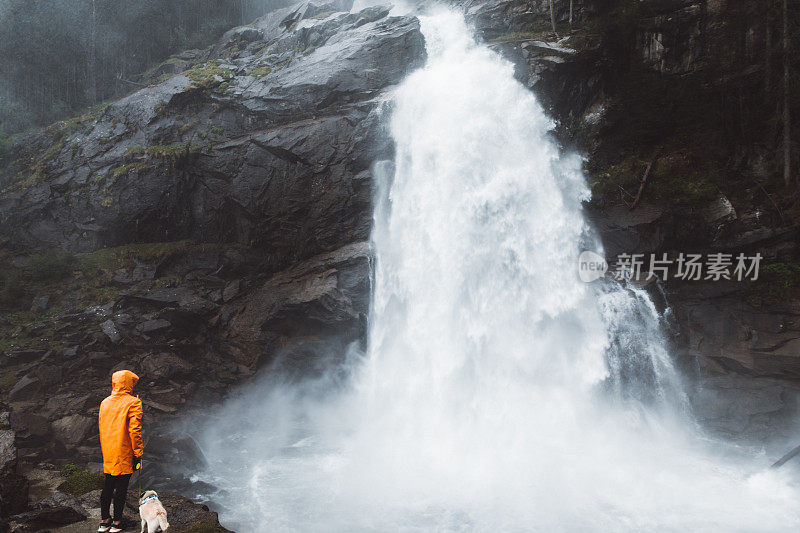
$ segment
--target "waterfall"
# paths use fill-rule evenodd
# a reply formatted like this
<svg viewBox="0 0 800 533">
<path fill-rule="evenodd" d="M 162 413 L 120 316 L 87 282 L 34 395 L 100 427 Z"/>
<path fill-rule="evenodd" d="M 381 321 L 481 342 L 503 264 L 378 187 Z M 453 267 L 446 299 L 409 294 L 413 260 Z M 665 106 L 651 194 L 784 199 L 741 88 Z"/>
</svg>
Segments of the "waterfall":
<svg viewBox="0 0 800 533">
<path fill-rule="evenodd" d="M 397 151 L 394 163 L 375 165 L 380 184 L 374 217 L 375 275 L 367 354 L 354 365 L 348 385 L 336 388 L 327 378 L 283 385 L 273 376 L 253 385 L 226 405 L 202 442 L 212 464 L 205 478 L 224 490 L 214 497 L 225 506 L 222 520 L 242 531 L 791 531 L 799 526 L 797 491 L 780 471 L 765 471 L 759 460 L 702 437 L 692 421 L 678 376 L 671 364 L 659 314 L 645 292 L 611 283 L 582 283 L 577 277 L 577 257 L 583 248 L 601 249 L 583 216 L 581 204 L 589 195 L 578 157 L 561 154 L 548 133 L 554 127 L 532 94 L 513 79 L 513 66 L 474 39 L 461 15 L 445 11 L 420 18 L 428 52 L 427 66 L 411 74 L 394 93 L 388 120 Z"/>
</svg>

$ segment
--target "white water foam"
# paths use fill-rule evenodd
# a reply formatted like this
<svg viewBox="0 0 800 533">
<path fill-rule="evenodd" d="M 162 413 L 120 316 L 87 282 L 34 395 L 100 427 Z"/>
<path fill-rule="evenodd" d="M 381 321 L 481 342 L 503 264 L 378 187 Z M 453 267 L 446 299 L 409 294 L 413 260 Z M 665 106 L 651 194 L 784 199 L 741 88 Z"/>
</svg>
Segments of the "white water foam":
<svg viewBox="0 0 800 533">
<path fill-rule="evenodd" d="M 701 438 L 688 412 L 679 379 L 671 364 L 659 314 L 644 291 L 578 281 L 576 261 L 582 247 L 595 244 L 580 208 L 588 193 L 578 158 L 561 155 L 548 133 L 553 126 L 532 94 L 514 80 L 512 66 L 473 38 L 461 15 L 444 12 L 421 18 L 429 57 L 426 66 L 408 77 L 395 93 L 389 126 L 397 148 L 394 165 L 375 166 L 382 180 L 375 212 L 376 271 L 367 355 L 355 358 L 345 384 L 328 377 L 301 383 L 283 383 L 269 375 L 228 402 L 205 433 L 202 445 L 212 464 L 206 479 L 225 490 L 214 497 L 226 507 L 221 519 L 241 531 L 794 531 L 800 526 L 798 492 L 782 472 L 764 470 L 764 465 L 721 444 Z"/>
</svg>

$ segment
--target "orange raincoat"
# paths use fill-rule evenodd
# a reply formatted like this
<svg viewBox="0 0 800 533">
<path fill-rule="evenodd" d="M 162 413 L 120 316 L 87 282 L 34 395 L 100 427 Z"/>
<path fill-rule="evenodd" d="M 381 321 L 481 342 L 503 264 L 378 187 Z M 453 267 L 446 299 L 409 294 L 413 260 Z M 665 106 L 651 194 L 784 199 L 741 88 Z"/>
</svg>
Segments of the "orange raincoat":
<svg viewBox="0 0 800 533">
<path fill-rule="evenodd" d="M 104 472 L 113 476 L 133 473 L 133 456 L 141 457 L 143 450 L 143 444 L 141 431 L 142 403 L 138 397 L 132 396 L 132 389 L 139 379 L 137 375 L 127 370 L 119 370 L 112 375 L 112 394 L 101 402 L 99 414 L 99 426 L 104 468 Z"/>
</svg>

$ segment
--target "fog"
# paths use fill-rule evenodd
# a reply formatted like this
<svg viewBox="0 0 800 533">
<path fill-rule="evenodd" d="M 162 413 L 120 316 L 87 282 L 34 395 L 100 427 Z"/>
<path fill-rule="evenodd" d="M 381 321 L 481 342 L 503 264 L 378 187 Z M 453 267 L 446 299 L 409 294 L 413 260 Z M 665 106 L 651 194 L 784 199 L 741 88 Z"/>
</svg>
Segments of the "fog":
<svg viewBox="0 0 800 533">
<path fill-rule="evenodd" d="M 142 87 L 138 76 L 172 54 L 186 49 L 207 47 L 231 27 L 247 24 L 271 10 L 292 3 L 287 0 L 158 0 L 127 2 L 104 0 L 0 0 L 0 57 L 4 58 L 0 78 L 0 136 L 15 133 L 73 115 L 80 110 L 132 92 Z"/>
</svg>

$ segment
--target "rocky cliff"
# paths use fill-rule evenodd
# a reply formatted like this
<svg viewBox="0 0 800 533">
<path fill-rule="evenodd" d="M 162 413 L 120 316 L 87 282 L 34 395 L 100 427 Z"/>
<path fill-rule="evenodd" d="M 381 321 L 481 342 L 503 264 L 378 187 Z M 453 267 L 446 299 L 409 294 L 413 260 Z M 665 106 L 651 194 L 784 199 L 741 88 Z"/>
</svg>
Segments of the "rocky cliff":
<svg viewBox="0 0 800 533">
<path fill-rule="evenodd" d="M 163 428 L 188 415 L 192 405 L 208 405 L 222 398 L 232 386 L 267 363 L 302 373 L 313 372 L 325 356 L 344 354 L 349 343 L 362 341 L 369 295 L 372 163 L 391 158 L 392 147 L 379 119 L 387 90 L 424 62 L 424 44 L 416 18 L 388 16 L 389 8 L 378 6 L 350 13 L 351 1 L 305 3 L 271 13 L 248 26 L 230 30 L 209 50 L 184 54 L 155 71 L 147 87 L 99 111 L 19 138 L 7 153 L 1 171 L 0 228 L 3 250 L 2 386 L 4 426 L 16 432 L 16 444 L 22 464 L 67 459 L 97 469 L 96 405 L 108 393 L 108 373 L 124 366 L 141 374 L 145 388 L 146 446 L 153 462 L 173 465 L 174 472 L 151 466 L 146 481 L 187 488 L 180 480 L 203 460 L 191 438 L 166 434 Z"/>
<path fill-rule="evenodd" d="M 143 375 L 147 454 L 174 468 L 150 470 L 150 481 L 191 492 L 186 475 L 204 460 L 189 436 L 164 432 L 199 406 L 215 402 L 266 364 L 305 374 L 316 372 L 363 340 L 369 295 L 373 162 L 392 157 L 392 146 L 380 119 L 389 90 L 426 58 L 416 17 L 390 16 L 388 6 L 350 12 L 351 1 L 303 2 L 227 32 L 211 49 L 181 54 L 149 73 L 149 86 L 96 112 L 18 138 L 0 164 L 0 258 L 3 262 L 0 329 L 1 430 L 13 435 L 21 464 L 73 461 L 96 469 L 98 458 L 95 418 L 111 372 L 125 366 Z M 576 2 L 570 30 L 567 2 L 556 2 L 557 36 L 553 34 L 548 1 L 452 0 L 475 25 L 478 36 L 515 63 L 518 79 L 536 92 L 558 124 L 555 133 L 566 148 L 584 151 L 595 198 L 585 208 L 604 240 L 607 253 L 762 252 L 767 267 L 759 283 L 668 282 L 652 292 L 673 309 L 675 352 L 691 379 L 696 413 L 712 427 L 734 437 L 763 436 L 787 425 L 796 414 L 800 372 L 797 222 L 790 195 L 776 184 L 778 168 L 767 116 L 751 121 L 770 94 L 759 81 L 773 54 L 769 21 L 744 17 L 739 7 L 720 1 Z M 636 201 L 637 190 L 648 165 L 653 174 Z M 11 465 L 3 475 L 22 483 Z"/>
</svg>

